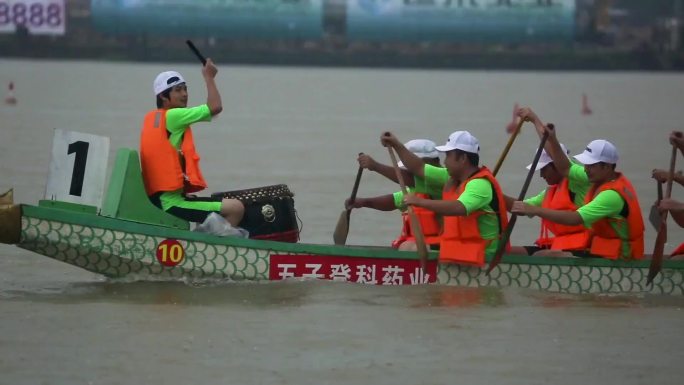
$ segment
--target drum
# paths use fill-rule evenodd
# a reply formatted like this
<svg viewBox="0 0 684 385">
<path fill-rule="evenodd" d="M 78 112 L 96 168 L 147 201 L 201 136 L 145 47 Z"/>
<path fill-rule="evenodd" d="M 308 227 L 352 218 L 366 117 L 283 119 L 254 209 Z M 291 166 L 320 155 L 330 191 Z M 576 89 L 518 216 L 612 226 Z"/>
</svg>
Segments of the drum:
<svg viewBox="0 0 684 385">
<path fill-rule="evenodd" d="M 244 216 L 239 226 L 249 231 L 250 238 L 295 243 L 299 240 L 299 230 L 294 202 L 294 194 L 283 184 L 256 188 L 224 192 L 213 193 L 211 197 L 239 199 L 245 207 Z"/>
</svg>

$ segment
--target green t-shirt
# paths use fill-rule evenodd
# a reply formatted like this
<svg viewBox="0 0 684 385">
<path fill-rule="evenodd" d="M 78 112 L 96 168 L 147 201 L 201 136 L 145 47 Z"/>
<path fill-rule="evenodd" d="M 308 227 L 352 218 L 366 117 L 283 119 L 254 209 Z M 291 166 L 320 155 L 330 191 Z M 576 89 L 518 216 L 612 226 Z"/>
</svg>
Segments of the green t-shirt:
<svg viewBox="0 0 684 385">
<path fill-rule="evenodd" d="M 439 189 L 440 194 L 450 177 L 446 168 L 444 167 L 437 167 L 429 164 L 425 164 L 424 169 L 424 174 L 425 182 L 432 188 Z"/>
<path fill-rule="evenodd" d="M 166 125 L 167 129 L 170 133 L 169 140 L 174 148 L 179 149 L 182 141 L 183 135 L 189 126 L 197 122 L 211 121 L 212 116 L 210 111 L 208 105 L 205 104 L 194 107 L 188 108 L 174 108 L 166 111 Z M 180 190 L 165 192 L 160 195 L 160 199 L 163 210 L 167 210 L 172 207 L 182 207 L 185 201 L 181 188 Z"/>
<path fill-rule="evenodd" d="M 574 193 L 574 202 L 577 207 L 583 206 L 586 195 L 591 185 L 585 172 L 583 166 L 575 163 L 571 163 L 568 176 L 568 186 L 570 191 Z M 539 207 L 541 206 L 548 188 L 542 191 L 536 196 L 525 199 L 524 202 L 530 205 Z"/>
<path fill-rule="evenodd" d="M 442 198 L 443 183 L 432 181 L 430 184 L 425 178 L 414 176 L 414 187 L 407 187 L 407 191 L 410 192 L 420 193 L 429 195 L 431 199 L 435 199 L 438 200 Z M 394 204 L 396 208 L 401 210 L 405 210 L 405 206 L 403 204 L 403 200 L 404 194 L 400 191 L 393 193 Z"/>
<path fill-rule="evenodd" d="M 527 204 L 532 206 L 541 207 L 542 204 L 546 194 L 548 187 L 547 188 L 543 190 L 535 196 L 533 197 L 526 198 L 523 202 Z"/>
<path fill-rule="evenodd" d="M 173 146 L 177 149 L 180 147 L 183 135 L 189 126 L 197 122 L 206 122 L 211 121 L 212 117 L 208 105 L 205 104 L 194 107 L 188 108 L 174 108 L 166 111 L 166 125 L 167 129 L 170 133 L 169 140 Z"/>
<path fill-rule="evenodd" d="M 464 191 L 458 199 L 464 206 L 468 215 L 471 213 L 480 209 L 494 215 L 481 215 L 478 219 L 478 228 L 483 239 L 493 240 L 487 247 L 485 251 L 486 255 L 490 256 L 494 255 L 498 246 L 499 227 L 497 215 L 492 209 L 491 204 L 493 198 L 493 188 L 491 184 L 487 179 L 479 178 L 470 181 L 465 187 Z M 440 185 L 442 189 L 448 180 L 449 176 L 447 169 L 442 167 L 437 167 L 425 164 L 424 173 L 426 181 L 435 185 Z"/>
</svg>

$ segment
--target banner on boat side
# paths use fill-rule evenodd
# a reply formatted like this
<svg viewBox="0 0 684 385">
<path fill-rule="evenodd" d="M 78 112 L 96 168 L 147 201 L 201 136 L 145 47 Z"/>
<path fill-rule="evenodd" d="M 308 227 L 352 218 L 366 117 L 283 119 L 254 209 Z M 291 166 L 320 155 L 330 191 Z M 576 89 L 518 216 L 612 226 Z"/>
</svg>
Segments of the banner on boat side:
<svg viewBox="0 0 684 385">
<path fill-rule="evenodd" d="M 46 200 L 56 200 L 98 207 L 100 208 L 103 194 L 109 151 L 109 138 L 95 135 L 58 129 L 54 129 L 53 144 L 45 195 Z"/>
<path fill-rule="evenodd" d="M 65 7 L 65 0 L 0 0 L 0 33 L 21 33 L 21 31 L 33 35 L 64 35 L 66 22 Z"/>
<path fill-rule="evenodd" d="M 419 261 L 415 260 L 376 258 L 347 257 L 314 255 L 270 255 L 269 280 L 282 280 L 291 278 L 310 279 L 318 279 L 379 285 L 416 285 L 436 282 L 437 261 L 429 261 L 425 273 L 420 267 Z"/>
</svg>

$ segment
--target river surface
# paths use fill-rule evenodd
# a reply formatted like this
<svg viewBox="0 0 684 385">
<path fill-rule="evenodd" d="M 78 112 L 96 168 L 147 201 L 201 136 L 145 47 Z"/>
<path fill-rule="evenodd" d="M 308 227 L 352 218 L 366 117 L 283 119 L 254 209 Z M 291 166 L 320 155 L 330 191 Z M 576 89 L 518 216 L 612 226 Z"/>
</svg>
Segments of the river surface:
<svg viewBox="0 0 684 385">
<path fill-rule="evenodd" d="M 466 384 L 681 384 L 684 355 L 684 298 L 649 295 L 567 295 L 515 289 L 440 287 L 375 287 L 327 282 L 269 283 L 235 283 L 131 282 L 113 281 L 8 245 L 0 245 L 0 384 Z M 217 80 L 225 111 L 212 123 L 195 125 L 195 139 L 210 191 L 227 191 L 285 183 L 295 194 L 295 206 L 303 225 L 302 242 L 327 244 L 357 174 L 356 154 L 364 152 L 387 164 L 390 158 L 378 141 L 382 131 L 393 130 L 401 140 L 429 138 L 441 145 L 452 131 L 467 129 L 481 140 L 481 163 L 493 167 L 509 138 L 504 130 L 515 103 L 533 107 L 545 121 L 556 123 L 559 137 L 576 155 L 594 138 L 611 140 L 621 153 L 618 169 L 625 172 L 637 189 L 645 216 L 656 195 L 651 169 L 668 167 L 670 152 L 667 136 L 672 129 L 683 129 L 684 113 L 681 103 L 684 74 L 442 71 L 249 67 L 221 66 Z M 186 76 L 192 105 L 204 102 L 206 95 L 198 66 L 192 65 L 0 60 L 0 87 L 15 82 L 17 106 L 0 105 L 0 190 L 15 188 L 15 202 L 35 203 L 44 196 L 54 127 L 110 137 L 110 169 L 117 147 L 137 147 L 142 116 L 155 106 L 151 83 L 158 72 L 174 68 Z M 385 246 L 400 232 L 399 214 L 362 209 L 352 212 L 348 244 Z M 527 125 L 515 142 L 498 176 L 508 195 L 518 195 L 538 143 L 537 134 Z M 361 181 L 359 196 L 375 196 L 397 191 L 397 186 L 367 171 Z M 538 219 L 520 218 L 512 236 L 513 244 L 530 244 L 538 234 Z M 682 230 L 670 222 L 668 252 L 684 238 Z M 581 115 L 581 94 L 587 94 L 593 115 Z M 656 231 L 647 223 L 646 250 L 652 250 Z M 534 194 L 544 187 L 541 178 L 535 177 L 529 191 Z M 681 186 L 674 186 L 673 198 L 684 199 Z"/>
</svg>

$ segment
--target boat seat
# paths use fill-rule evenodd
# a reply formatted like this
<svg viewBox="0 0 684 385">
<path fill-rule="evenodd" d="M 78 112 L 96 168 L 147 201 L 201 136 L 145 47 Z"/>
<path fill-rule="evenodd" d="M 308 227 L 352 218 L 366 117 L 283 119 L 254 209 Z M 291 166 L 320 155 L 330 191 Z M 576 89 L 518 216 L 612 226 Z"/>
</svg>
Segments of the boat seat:
<svg viewBox="0 0 684 385">
<path fill-rule="evenodd" d="M 149 199 L 144 188 L 138 153 L 134 149 L 120 148 L 117 153 L 108 188 L 102 208 L 101 215 L 125 220 L 174 228 L 188 230 L 190 223 L 165 212 L 153 204 Z"/>
</svg>

